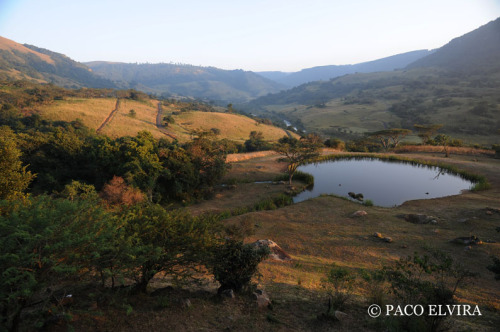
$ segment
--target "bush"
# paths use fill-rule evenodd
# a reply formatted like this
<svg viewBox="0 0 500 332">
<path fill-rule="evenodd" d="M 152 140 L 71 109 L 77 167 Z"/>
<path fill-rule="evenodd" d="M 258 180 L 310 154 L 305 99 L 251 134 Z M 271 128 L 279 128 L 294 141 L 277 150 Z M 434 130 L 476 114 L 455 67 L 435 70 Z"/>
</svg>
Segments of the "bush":
<svg viewBox="0 0 500 332">
<path fill-rule="evenodd" d="M 327 273 L 326 278 L 322 280 L 323 286 L 326 290 L 329 296 L 328 309 L 326 315 L 329 316 L 333 316 L 336 309 L 337 310 L 343 310 L 347 301 L 350 299 L 354 286 L 355 280 L 355 276 L 353 275 L 346 269 L 333 265 Z"/>
<path fill-rule="evenodd" d="M 474 276 L 472 273 L 453 261 L 451 257 L 441 252 L 433 252 L 431 256 L 420 256 L 416 254 L 412 257 L 402 258 L 391 268 L 386 269 L 387 277 L 391 288 L 391 292 L 395 295 L 397 303 L 402 306 L 411 304 L 415 305 L 420 304 L 427 310 L 429 304 L 438 305 L 451 305 L 455 303 L 454 295 L 459 285 L 463 283 L 465 280 Z M 438 331 L 443 329 L 445 320 L 448 316 L 437 316 L 429 315 L 428 312 L 419 317 L 393 317 L 389 318 L 388 324 L 396 330 L 415 331 Z"/>
<path fill-rule="evenodd" d="M 40 303 L 48 302 L 54 289 L 60 289 L 64 282 L 73 279 L 81 278 L 84 271 L 91 271 L 97 260 L 106 249 L 114 231 L 110 224 L 111 216 L 91 200 L 74 200 L 52 199 L 47 196 L 40 196 L 25 203 L 0 201 L 0 209 L 9 206 L 6 210 L 12 212 L 0 215 L 0 329 L 17 330 L 22 310 L 32 305 L 34 297 Z"/>
<path fill-rule="evenodd" d="M 214 248 L 211 261 L 209 265 L 216 281 L 220 282 L 219 293 L 230 288 L 237 293 L 249 285 L 253 276 L 256 274 L 258 264 L 268 256 L 270 252 L 268 247 L 261 247 L 257 248 L 250 244 L 245 244 L 241 241 L 236 241 L 229 238 L 226 242 Z"/>
<path fill-rule="evenodd" d="M 345 150 L 346 146 L 345 142 L 342 141 L 342 140 L 334 138 L 330 138 L 326 140 L 325 140 L 324 144 L 326 147 L 341 150 Z"/>
</svg>

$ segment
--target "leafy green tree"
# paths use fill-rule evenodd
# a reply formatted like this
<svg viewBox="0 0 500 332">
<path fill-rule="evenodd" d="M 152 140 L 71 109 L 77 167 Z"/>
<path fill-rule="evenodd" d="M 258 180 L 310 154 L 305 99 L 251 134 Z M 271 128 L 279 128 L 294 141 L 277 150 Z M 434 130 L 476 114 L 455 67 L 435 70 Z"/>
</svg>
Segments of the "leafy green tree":
<svg viewBox="0 0 500 332">
<path fill-rule="evenodd" d="M 157 273 L 163 272 L 177 279 L 187 278 L 197 266 L 205 261 L 208 250 L 216 243 L 221 227 L 215 218 L 210 216 L 192 217 L 184 211 L 178 210 L 169 212 L 159 205 L 153 204 L 146 205 L 136 205 L 124 211 L 121 217 L 124 223 L 126 242 L 132 246 L 134 260 L 130 262 L 136 267 L 129 270 L 136 281 L 137 290 L 145 292 L 149 282 Z"/>
<path fill-rule="evenodd" d="M 21 160 L 21 152 L 18 148 L 14 140 L 14 134 L 6 128 L 2 128 L 0 131 L 0 200 L 12 200 L 21 199 L 26 197 L 25 193 L 30 183 L 34 177 L 29 170 L 27 172 L 27 166 L 23 166 Z"/>
<path fill-rule="evenodd" d="M 39 196 L 24 203 L 0 201 L 0 210 L 9 211 L 0 216 L 0 329 L 17 330 L 21 311 L 31 305 L 34 297 L 43 302 L 48 301 L 52 295 L 50 290 L 57 289 L 66 279 L 81 278 L 84 272 L 89 271 L 102 248 L 106 246 L 113 230 L 109 225 L 109 215 L 92 200 L 75 200 L 53 199 L 47 196 Z"/>
<path fill-rule="evenodd" d="M 385 151 L 392 147 L 393 148 L 397 147 L 403 138 L 404 138 L 411 133 L 411 130 L 399 128 L 393 128 L 389 129 L 382 130 L 375 132 L 369 134 L 369 137 L 378 140 Z"/>
<path fill-rule="evenodd" d="M 280 139 L 274 149 L 277 152 L 282 155 L 284 160 L 288 163 L 287 170 L 289 177 L 289 185 L 292 186 L 292 179 L 298 167 L 307 161 L 312 160 L 318 156 L 319 156 L 319 150 L 321 146 L 318 142 L 304 138 L 298 139 L 291 137 L 285 136 Z"/>
<path fill-rule="evenodd" d="M 246 152 L 250 152 L 259 151 L 265 150 L 270 148 L 270 147 L 264 140 L 263 133 L 259 131 L 251 131 L 249 135 L 249 139 L 244 142 Z"/>
<path fill-rule="evenodd" d="M 417 135 L 421 138 L 423 143 L 428 145 L 431 139 L 431 138 L 437 131 L 443 127 L 443 125 L 441 124 L 421 125 L 419 124 L 414 124 L 415 131 L 416 129 L 418 133 Z"/>
<path fill-rule="evenodd" d="M 162 166 L 158 156 L 158 144 L 150 132 L 142 131 L 135 137 L 126 137 L 119 140 L 120 149 L 121 169 L 117 175 L 123 175 L 127 183 L 131 184 L 145 192 L 149 200 L 152 201 L 154 191 L 156 186 L 156 182 L 162 170 Z"/>
</svg>

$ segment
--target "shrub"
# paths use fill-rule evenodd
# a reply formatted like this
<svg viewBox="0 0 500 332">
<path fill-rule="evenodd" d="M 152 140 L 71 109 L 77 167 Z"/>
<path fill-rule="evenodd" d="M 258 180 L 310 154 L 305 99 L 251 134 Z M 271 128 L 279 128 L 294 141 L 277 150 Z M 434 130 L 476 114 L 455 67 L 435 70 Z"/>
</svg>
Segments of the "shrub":
<svg viewBox="0 0 500 332">
<path fill-rule="evenodd" d="M 364 270 L 360 272 L 362 278 L 366 283 L 366 287 L 369 293 L 369 303 L 374 304 L 381 306 L 385 305 L 387 291 L 385 271 L 381 270 L 370 271 L 370 272 Z"/>
<path fill-rule="evenodd" d="M 343 310 L 347 301 L 351 298 L 352 293 L 354 286 L 355 280 L 355 276 L 350 273 L 347 269 L 339 267 L 333 265 L 327 273 L 326 278 L 322 280 L 323 286 L 326 290 L 329 296 L 328 309 L 326 315 L 329 316 L 333 316 L 336 309 L 337 310 Z"/>
<path fill-rule="evenodd" d="M 326 147 L 335 149 L 340 150 L 345 150 L 346 146 L 345 142 L 342 141 L 342 140 L 335 138 L 327 138 L 329 139 L 325 140 L 324 144 Z"/>
<path fill-rule="evenodd" d="M 209 265 L 216 281 L 220 282 L 219 292 L 228 289 L 238 292 L 250 285 L 252 277 L 256 274 L 258 265 L 262 261 L 269 255 L 269 247 L 261 247 L 257 248 L 250 244 L 243 244 L 243 242 L 229 239 L 222 244 L 215 247 L 212 254 L 212 258 Z"/>
<path fill-rule="evenodd" d="M 387 277 L 391 287 L 391 291 L 395 296 L 398 304 L 403 305 L 413 304 L 414 305 L 420 304 L 427 310 L 429 304 L 438 305 L 451 305 L 455 303 L 454 295 L 459 285 L 463 283 L 465 280 L 474 276 L 472 273 L 453 261 L 451 257 L 441 252 L 433 252 L 431 256 L 414 254 L 414 256 L 400 259 L 393 267 L 386 269 Z M 427 311 L 421 317 L 391 317 L 387 323 L 396 330 L 415 331 L 427 330 L 425 331 L 438 331 L 443 329 L 445 320 L 448 316 L 440 316 L 428 315 Z"/>
</svg>

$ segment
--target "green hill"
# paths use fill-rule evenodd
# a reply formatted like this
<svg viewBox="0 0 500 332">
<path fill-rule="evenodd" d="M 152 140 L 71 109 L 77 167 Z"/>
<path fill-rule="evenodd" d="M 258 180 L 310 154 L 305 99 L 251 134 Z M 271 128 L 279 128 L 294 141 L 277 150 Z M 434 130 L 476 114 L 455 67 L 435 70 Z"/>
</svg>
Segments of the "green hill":
<svg viewBox="0 0 500 332">
<path fill-rule="evenodd" d="M 443 124 L 442 132 L 469 142 L 489 144 L 498 142 L 497 134 L 500 126 L 500 41 L 496 42 L 500 37 L 500 18 L 462 37 L 456 39 L 434 53 L 419 60 L 405 70 L 386 72 L 347 75 L 327 81 L 313 82 L 275 94 L 264 96 L 240 107 L 249 112 L 272 118 L 286 119 L 294 125 L 310 131 L 316 131 L 328 136 L 348 138 L 367 132 L 394 127 L 413 129 L 413 124 Z"/>
<path fill-rule="evenodd" d="M 165 96 L 179 95 L 212 100 L 218 100 L 238 102 L 246 101 L 266 94 L 280 91 L 284 86 L 278 83 L 251 72 L 240 70 L 224 70 L 213 67 L 203 67 L 188 65 L 181 65 L 161 63 L 157 64 L 141 64 L 97 62 L 86 63 L 94 72 L 123 86 L 161 94 Z"/>
</svg>

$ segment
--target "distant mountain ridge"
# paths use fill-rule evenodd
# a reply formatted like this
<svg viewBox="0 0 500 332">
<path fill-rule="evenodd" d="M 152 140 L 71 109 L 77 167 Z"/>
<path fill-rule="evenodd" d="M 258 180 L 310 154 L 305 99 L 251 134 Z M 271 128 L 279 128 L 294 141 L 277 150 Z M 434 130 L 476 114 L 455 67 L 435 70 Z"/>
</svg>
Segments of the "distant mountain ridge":
<svg viewBox="0 0 500 332">
<path fill-rule="evenodd" d="M 91 72 L 89 68 L 75 61 L 64 55 L 30 45 L 22 45 L 6 38 L 0 37 L 0 80 L 24 79 L 41 83 L 52 83 L 64 87 L 75 88 L 84 87 L 107 88 L 113 88 L 116 86 L 112 82 L 96 75 Z"/>
<path fill-rule="evenodd" d="M 304 69 L 298 72 L 289 73 L 272 71 L 268 72 L 258 72 L 258 74 L 290 87 L 294 87 L 305 83 L 322 80 L 327 80 L 348 74 L 359 73 L 367 73 L 385 71 L 390 71 L 407 67 L 410 64 L 433 53 L 435 51 L 425 50 L 417 50 L 371 61 L 350 65 L 334 65 L 320 66 Z"/>
<path fill-rule="evenodd" d="M 245 101 L 282 90 L 286 87 L 252 72 L 240 70 L 225 70 L 212 67 L 204 67 L 188 65 L 166 64 L 168 63 L 150 64 L 116 63 L 99 61 L 84 63 L 95 72 L 105 78 L 115 81 L 118 85 L 123 84 L 128 87 L 161 94 L 166 96 L 174 94 L 213 100 L 226 100 L 238 102 Z"/>
<path fill-rule="evenodd" d="M 433 67 L 450 70 L 467 72 L 480 71 L 489 72 L 496 71 L 500 71 L 500 18 L 486 24 L 477 29 L 462 36 L 454 39 L 447 44 L 440 48 L 434 53 L 418 60 L 408 66 L 408 68 L 414 68 Z"/>
</svg>

